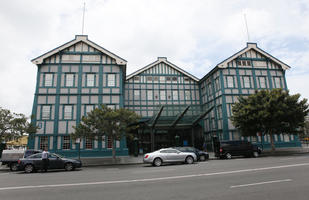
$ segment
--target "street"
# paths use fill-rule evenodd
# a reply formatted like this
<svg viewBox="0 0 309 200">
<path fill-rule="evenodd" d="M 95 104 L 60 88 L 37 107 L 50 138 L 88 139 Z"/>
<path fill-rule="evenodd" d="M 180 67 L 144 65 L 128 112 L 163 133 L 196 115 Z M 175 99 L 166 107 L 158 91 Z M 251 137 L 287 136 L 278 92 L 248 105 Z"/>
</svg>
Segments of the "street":
<svg viewBox="0 0 309 200">
<path fill-rule="evenodd" d="M 46 200 L 51 199 L 113 199 L 140 200 L 165 199 L 219 199 L 245 200 L 252 199 L 260 200 L 273 199 L 288 200 L 308 199 L 309 177 L 309 154 L 296 155 L 272 157 L 248 158 L 238 158 L 230 160 L 212 160 L 191 165 L 167 165 L 159 167 L 153 167 L 149 165 L 125 165 L 90 167 L 85 167 L 80 170 L 70 172 L 66 172 L 61 170 L 44 173 L 38 173 L 26 174 L 23 172 L 10 172 L 6 170 L 0 170 L 0 200 L 15 200 L 19 199 L 28 200 L 42 199 Z"/>
</svg>

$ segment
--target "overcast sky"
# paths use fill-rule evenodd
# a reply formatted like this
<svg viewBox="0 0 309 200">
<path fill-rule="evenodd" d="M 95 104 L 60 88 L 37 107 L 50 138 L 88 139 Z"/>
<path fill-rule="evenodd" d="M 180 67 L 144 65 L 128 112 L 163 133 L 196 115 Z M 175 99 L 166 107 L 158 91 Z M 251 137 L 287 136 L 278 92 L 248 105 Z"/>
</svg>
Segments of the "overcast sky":
<svg viewBox="0 0 309 200">
<path fill-rule="evenodd" d="M 3 0 L 0 4 L 0 86 L 0 107 L 30 116 L 33 102 L 36 80 L 37 67 L 30 60 L 75 38 L 75 35 L 81 34 L 82 27 L 83 3 L 86 2 L 85 25 L 84 34 L 88 35 L 89 39 L 128 61 L 127 68 L 127 75 L 148 64 L 153 62 L 160 56 L 167 57 L 169 61 L 173 63 L 199 78 L 201 78 L 220 62 L 245 47 L 248 40 L 244 17 L 246 15 L 249 30 L 250 42 L 256 42 L 259 47 L 290 66 L 292 68 L 286 72 L 287 83 L 291 94 L 300 93 L 302 98 L 309 98 L 309 0 L 259 0 L 255 1 L 241 0 L 212 1 L 202 0 L 88 0 L 55 0 L 51 1 L 35 0 Z"/>
</svg>

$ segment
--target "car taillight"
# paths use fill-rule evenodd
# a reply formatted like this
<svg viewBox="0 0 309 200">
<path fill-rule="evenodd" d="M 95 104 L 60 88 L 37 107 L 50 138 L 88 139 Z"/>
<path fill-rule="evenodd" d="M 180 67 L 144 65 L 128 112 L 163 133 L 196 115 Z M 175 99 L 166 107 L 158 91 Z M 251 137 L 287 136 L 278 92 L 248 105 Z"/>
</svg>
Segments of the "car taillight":
<svg viewBox="0 0 309 200">
<path fill-rule="evenodd" d="M 219 151 L 222 152 L 223 150 L 221 147 Z"/>
<path fill-rule="evenodd" d="M 18 164 L 20 164 L 20 162 L 22 161 L 18 160 Z"/>
<path fill-rule="evenodd" d="M 145 155 L 145 158 L 148 158 L 149 156 L 150 155 Z"/>
</svg>

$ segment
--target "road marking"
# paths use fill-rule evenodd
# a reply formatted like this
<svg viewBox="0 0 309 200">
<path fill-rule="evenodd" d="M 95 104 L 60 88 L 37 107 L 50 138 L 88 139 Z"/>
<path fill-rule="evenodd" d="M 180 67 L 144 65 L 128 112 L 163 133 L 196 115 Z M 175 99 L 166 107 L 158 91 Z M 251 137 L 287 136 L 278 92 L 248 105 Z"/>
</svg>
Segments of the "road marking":
<svg viewBox="0 0 309 200">
<path fill-rule="evenodd" d="M 238 185 L 230 186 L 230 188 L 237 188 L 244 187 L 253 186 L 266 184 L 275 183 L 288 182 L 293 180 L 291 179 L 285 179 L 281 180 L 277 180 L 264 182 L 253 183 L 249 184 Z"/>
<path fill-rule="evenodd" d="M 131 183 L 146 182 L 162 181 L 167 180 L 172 180 L 197 177 L 209 176 L 220 175 L 234 174 L 239 173 L 256 171 L 260 171 L 276 169 L 289 168 L 293 167 L 308 166 L 309 164 L 309 163 L 298 163 L 300 164 L 286 165 L 276 166 L 270 167 L 256 168 L 239 170 L 229 171 L 218 172 L 202 174 L 196 174 L 179 176 L 163 177 L 155 178 L 141 179 L 125 180 L 111 181 L 93 182 L 75 183 L 63 184 L 41 185 L 30 185 L 24 186 L 8 187 L 4 187 L 0 188 L 0 191 L 11 190 L 27 189 L 46 188 L 66 187 L 79 186 L 94 185 L 115 184 Z"/>
<path fill-rule="evenodd" d="M 177 169 L 162 169 L 164 170 L 160 169 L 156 169 L 158 170 L 154 170 L 140 171 L 134 171 L 133 174 L 149 173 L 153 173 L 154 171 L 154 173 L 158 172 L 162 173 L 163 172 L 173 171 Z"/>
</svg>

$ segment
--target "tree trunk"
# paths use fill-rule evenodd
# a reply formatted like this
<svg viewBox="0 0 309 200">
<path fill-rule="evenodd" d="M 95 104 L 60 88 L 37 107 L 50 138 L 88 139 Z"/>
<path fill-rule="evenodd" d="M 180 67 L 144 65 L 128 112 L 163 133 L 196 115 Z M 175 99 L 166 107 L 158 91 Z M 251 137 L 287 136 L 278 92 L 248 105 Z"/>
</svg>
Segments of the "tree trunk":
<svg viewBox="0 0 309 200">
<path fill-rule="evenodd" d="M 269 132 L 271 145 L 271 151 L 272 153 L 275 152 L 275 147 L 273 135 L 270 130 Z"/>
</svg>

